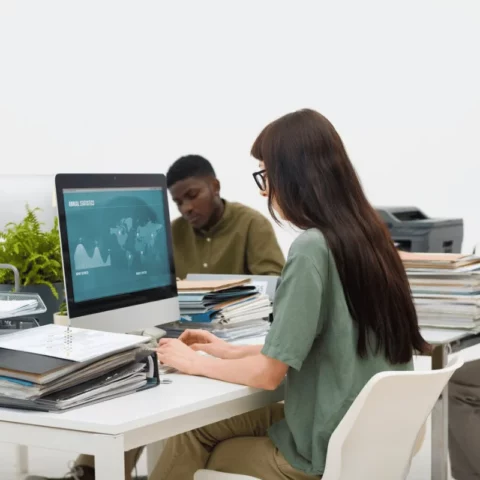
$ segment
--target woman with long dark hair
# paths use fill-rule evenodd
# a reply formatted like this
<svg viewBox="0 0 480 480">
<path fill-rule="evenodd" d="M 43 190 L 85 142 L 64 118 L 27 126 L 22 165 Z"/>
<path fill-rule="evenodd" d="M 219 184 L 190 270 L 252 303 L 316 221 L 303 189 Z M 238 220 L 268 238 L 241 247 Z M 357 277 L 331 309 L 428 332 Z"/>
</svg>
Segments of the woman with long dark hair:
<svg viewBox="0 0 480 480">
<path fill-rule="evenodd" d="M 230 346 L 207 332 L 187 331 L 177 340 L 161 340 L 158 352 L 161 362 L 184 372 L 266 389 L 276 389 L 285 378 L 285 404 L 277 404 L 178 436 L 169 441 L 157 467 L 151 478 L 157 480 L 191 479 L 196 470 L 205 467 L 221 471 L 251 475 L 259 478 L 299 480 L 317 478 L 323 474 L 329 438 L 360 391 L 374 374 L 389 370 L 411 370 L 413 351 L 424 351 L 429 347 L 421 336 L 405 270 L 385 227 L 366 198 L 340 137 L 330 122 L 320 114 L 311 110 L 301 110 L 282 117 L 265 127 L 252 146 L 252 154 L 260 163 L 260 170 L 253 175 L 263 195 L 267 197 L 271 214 L 293 224 L 303 231 L 292 244 L 275 298 L 273 323 L 263 347 L 249 346 Z M 198 357 L 193 350 L 202 350 L 218 358 Z"/>
</svg>

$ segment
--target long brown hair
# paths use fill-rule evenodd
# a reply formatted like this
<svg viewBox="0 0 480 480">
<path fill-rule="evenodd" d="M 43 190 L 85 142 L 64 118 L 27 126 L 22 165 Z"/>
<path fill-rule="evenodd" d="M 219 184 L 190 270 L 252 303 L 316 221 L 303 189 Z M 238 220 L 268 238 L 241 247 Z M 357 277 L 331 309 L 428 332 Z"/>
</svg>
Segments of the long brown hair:
<svg viewBox="0 0 480 480">
<path fill-rule="evenodd" d="M 417 317 L 404 267 L 386 228 L 366 197 L 340 137 L 334 127 L 326 118 L 316 111 L 305 109 L 288 114 L 267 125 L 257 138 L 251 150 L 252 156 L 265 163 L 269 190 L 268 204 L 272 216 L 276 219 L 272 203 L 277 202 L 286 220 L 302 229 L 316 228 L 322 232 L 333 255 L 343 287 L 350 314 L 358 327 L 357 353 L 361 357 L 367 356 L 369 345 L 377 352 L 382 351 L 392 364 L 399 364 L 411 361 L 413 350 L 424 351 L 429 347 L 420 334 Z M 375 346 L 368 343 L 372 333 L 375 339 Z"/>
</svg>

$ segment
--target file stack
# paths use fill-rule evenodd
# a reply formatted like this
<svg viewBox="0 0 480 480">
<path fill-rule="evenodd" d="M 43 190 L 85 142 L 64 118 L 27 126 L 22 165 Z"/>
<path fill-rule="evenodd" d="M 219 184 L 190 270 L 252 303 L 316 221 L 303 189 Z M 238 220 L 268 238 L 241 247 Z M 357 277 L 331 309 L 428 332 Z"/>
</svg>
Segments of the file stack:
<svg viewBox="0 0 480 480">
<path fill-rule="evenodd" d="M 249 284 L 249 279 L 234 279 L 236 280 L 179 281 L 177 285 L 180 305 L 181 321 L 164 327 L 169 337 L 178 337 L 185 329 L 198 328 L 206 329 L 223 339 L 228 340 L 258 336 L 267 333 L 269 326 L 268 318 L 272 311 L 271 302 L 268 295 L 260 294 L 256 286 Z"/>
<path fill-rule="evenodd" d="M 406 269 L 416 308 L 420 326 L 472 329 L 480 325 L 480 257 L 472 255 L 399 252 Z"/>
<path fill-rule="evenodd" d="M 1 336 L 0 341 L 0 406 L 5 407 L 44 411 L 61 411 L 122 396 L 159 385 L 158 363 L 155 354 L 143 344 L 148 341 L 148 337 L 101 332 L 53 325 L 47 325 Z"/>
</svg>

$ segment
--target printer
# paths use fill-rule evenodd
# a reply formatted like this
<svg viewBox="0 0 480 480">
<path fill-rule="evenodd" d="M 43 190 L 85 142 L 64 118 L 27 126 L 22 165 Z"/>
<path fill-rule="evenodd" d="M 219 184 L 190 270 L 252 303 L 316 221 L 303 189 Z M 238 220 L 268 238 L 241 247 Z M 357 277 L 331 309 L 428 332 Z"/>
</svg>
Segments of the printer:
<svg viewBox="0 0 480 480">
<path fill-rule="evenodd" d="M 455 253 L 460 253 L 463 239 L 463 219 L 459 218 L 454 219 L 434 218 L 430 218 L 419 209 L 415 207 L 377 207 L 376 210 L 389 230 L 393 240 L 399 250 L 414 252 Z"/>
</svg>

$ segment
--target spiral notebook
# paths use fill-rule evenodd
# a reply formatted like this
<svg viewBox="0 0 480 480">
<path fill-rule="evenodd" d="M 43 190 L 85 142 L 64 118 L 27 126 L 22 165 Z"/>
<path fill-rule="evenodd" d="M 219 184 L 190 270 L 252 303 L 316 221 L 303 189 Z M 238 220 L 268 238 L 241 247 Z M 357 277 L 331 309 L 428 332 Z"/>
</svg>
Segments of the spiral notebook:
<svg viewBox="0 0 480 480">
<path fill-rule="evenodd" d="M 34 354 L 77 362 L 85 362 L 128 349 L 148 342 L 150 338 L 143 336 L 122 334 L 83 329 L 51 324 L 40 327 L 23 330 L 4 336 L 0 337 L 0 348 L 21 352 Z"/>
</svg>

